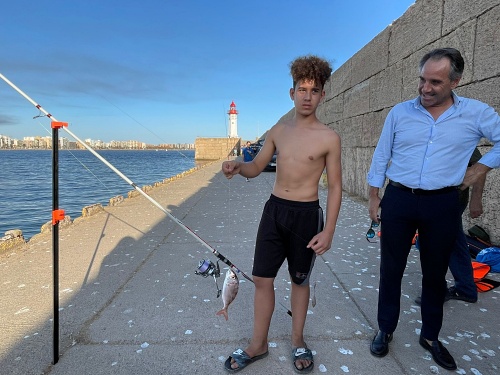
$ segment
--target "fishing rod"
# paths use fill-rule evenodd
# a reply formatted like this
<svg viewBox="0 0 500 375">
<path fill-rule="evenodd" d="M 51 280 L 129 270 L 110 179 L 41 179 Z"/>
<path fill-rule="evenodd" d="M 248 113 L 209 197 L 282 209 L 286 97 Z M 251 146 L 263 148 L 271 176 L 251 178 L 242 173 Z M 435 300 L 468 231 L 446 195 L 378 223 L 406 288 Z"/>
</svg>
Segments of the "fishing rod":
<svg viewBox="0 0 500 375">
<path fill-rule="evenodd" d="M 218 258 L 238 273 L 253 283 L 252 278 L 247 275 L 233 264 L 231 261 L 221 254 L 181 221 L 169 212 L 125 175 L 105 159 L 86 143 L 84 142 L 65 126 L 62 128 L 84 147 L 100 160 L 114 172 L 148 200 L 155 206 L 165 213 L 168 217 L 176 223 L 205 247 L 211 251 Z M 0 78 L 6 82 L 10 86 L 40 111 L 46 115 L 50 119 L 55 122 L 58 122 L 58 120 L 37 103 L 2 74 L 0 72 Z"/>
<path fill-rule="evenodd" d="M 62 126 L 65 131 L 69 134 L 84 147 L 100 160 L 114 172 L 165 214 L 206 248 L 212 252 L 216 257 L 227 265 L 237 273 L 241 274 L 244 278 L 253 283 L 253 279 L 238 268 L 227 258 L 220 253 L 192 230 L 180 220 L 173 215 L 139 187 L 131 180 L 99 154 L 86 143 L 69 130 L 67 126 Z M 47 117 L 54 122 L 59 122 L 56 118 L 44 109 L 41 105 L 37 103 L 8 79 L 4 75 L 0 73 L 0 78 L 27 100 Z M 220 276 L 220 270 L 217 263 L 217 268 L 210 260 L 202 260 L 199 264 L 196 274 L 201 275 L 205 277 L 209 276 L 213 276 L 216 282 L 216 277 Z M 282 305 L 282 307 L 286 310 L 288 315 L 292 316 L 291 311 Z M 220 291 L 217 285 L 218 295 L 220 295 Z"/>
</svg>

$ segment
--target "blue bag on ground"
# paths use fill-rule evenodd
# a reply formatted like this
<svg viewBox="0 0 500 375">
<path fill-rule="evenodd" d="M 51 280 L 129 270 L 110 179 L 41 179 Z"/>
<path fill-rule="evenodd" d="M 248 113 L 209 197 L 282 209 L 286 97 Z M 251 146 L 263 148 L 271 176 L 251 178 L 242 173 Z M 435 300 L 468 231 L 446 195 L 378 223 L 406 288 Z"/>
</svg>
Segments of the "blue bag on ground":
<svg viewBox="0 0 500 375">
<path fill-rule="evenodd" d="M 491 269 L 491 272 L 500 272 L 500 248 L 496 247 L 489 247 L 482 250 L 478 253 L 476 257 L 476 261 L 490 265 Z"/>
</svg>

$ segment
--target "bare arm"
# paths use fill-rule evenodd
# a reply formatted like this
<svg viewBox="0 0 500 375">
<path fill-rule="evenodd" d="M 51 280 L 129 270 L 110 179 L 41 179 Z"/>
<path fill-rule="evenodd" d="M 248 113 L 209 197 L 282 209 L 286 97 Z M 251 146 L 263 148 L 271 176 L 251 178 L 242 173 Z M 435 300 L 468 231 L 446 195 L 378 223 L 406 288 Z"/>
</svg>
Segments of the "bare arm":
<svg viewBox="0 0 500 375">
<path fill-rule="evenodd" d="M 486 175 L 480 175 L 477 180 L 472 186 L 472 191 L 470 200 L 469 205 L 469 212 L 471 218 L 476 218 L 482 215 L 483 211 L 482 198 L 486 177 Z"/>
<path fill-rule="evenodd" d="M 271 159 L 275 151 L 275 146 L 273 138 L 275 126 L 269 131 L 263 146 L 253 160 L 248 162 L 232 161 L 224 161 L 222 165 L 222 171 L 227 178 L 231 179 L 234 175 L 239 174 L 244 177 L 251 178 L 258 176 L 260 174 Z"/>
<path fill-rule="evenodd" d="M 486 175 L 492 168 L 478 162 L 471 167 L 467 169 L 464 179 L 461 185 L 462 190 L 475 184 L 478 180 L 482 178 L 486 178 Z M 484 187 L 484 181 L 483 184 Z"/>
<path fill-rule="evenodd" d="M 374 221 L 379 222 L 378 214 L 380 205 L 381 199 L 379 196 L 379 188 L 370 186 L 369 193 L 369 215 L 371 220 Z"/>
<path fill-rule="evenodd" d="M 313 249 L 317 255 L 321 255 L 330 249 L 334 234 L 339 213 L 342 197 L 342 185 L 341 162 L 341 145 L 340 138 L 335 132 L 334 142 L 332 142 L 331 147 L 326 157 L 326 165 L 328 184 L 327 209 L 326 214 L 326 220 L 323 231 L 312 238 L 307 247 Z"/>
</svg>

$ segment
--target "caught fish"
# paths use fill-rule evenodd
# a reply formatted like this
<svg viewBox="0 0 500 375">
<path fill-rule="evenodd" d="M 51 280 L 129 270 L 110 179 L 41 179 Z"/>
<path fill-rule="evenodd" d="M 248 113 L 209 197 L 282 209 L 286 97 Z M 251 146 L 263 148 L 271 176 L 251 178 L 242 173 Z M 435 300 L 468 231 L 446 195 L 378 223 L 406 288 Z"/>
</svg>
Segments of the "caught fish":
<svg viewBox="0 0 500 375">
<path fill-rule="evenodd" d="M 226 321 L 228 320 L 228 308 L 231 303 L 235 299 L 238 292 L 239 285 L 239 281 L 237 275 L 229 268 L 225 277 L 223 286 L 222 293 L 223 308 L 215 314 L 218 315 L 223 315 Z"/>
<path fill-rule="evenodd" d="M 313 291 L 312 302 L 311 300 L 312 307 L 315 307 L 316 303 L 316 282 L 315 281 L 313 287 Z"/>
</svg>

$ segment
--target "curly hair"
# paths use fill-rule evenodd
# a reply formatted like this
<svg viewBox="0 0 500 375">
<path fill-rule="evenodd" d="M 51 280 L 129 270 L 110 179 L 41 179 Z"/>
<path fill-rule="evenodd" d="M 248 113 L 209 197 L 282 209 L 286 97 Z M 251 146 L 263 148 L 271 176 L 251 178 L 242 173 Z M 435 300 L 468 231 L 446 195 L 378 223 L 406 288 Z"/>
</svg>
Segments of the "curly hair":
<svg viewBox="0 0 500 375">
<path fill-rule="evenodd" d="M 290 68 L 290 73 L 293 80 L 293 87 L 295 88 L 297 82 L 304 80 L 313 80 L 315 83 L 319 83 L 323 89 L 328 78 L 330 77 L 332 70 L 330 63 L 326 60 L 313 55 L 305 55 L 297 58 L 289 64 Z"/>
</svg>

